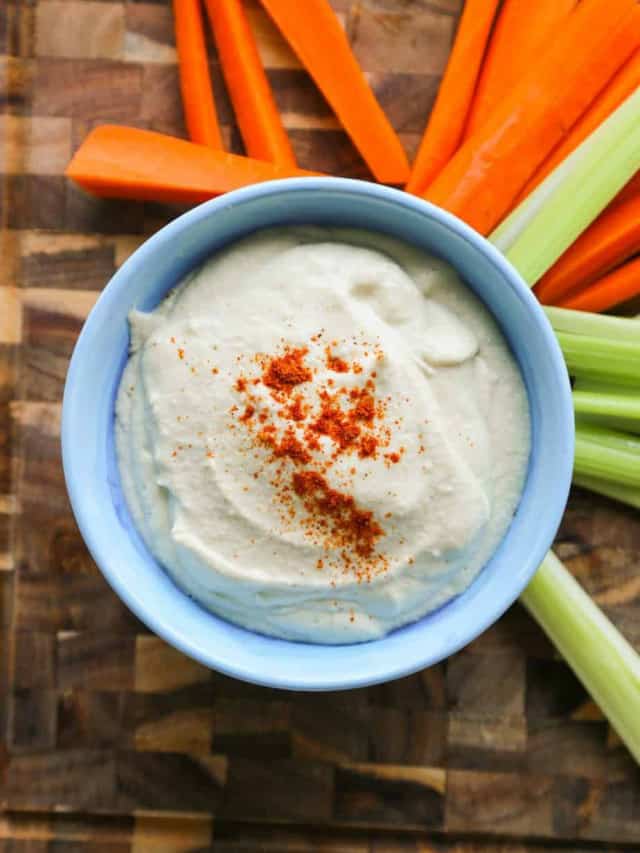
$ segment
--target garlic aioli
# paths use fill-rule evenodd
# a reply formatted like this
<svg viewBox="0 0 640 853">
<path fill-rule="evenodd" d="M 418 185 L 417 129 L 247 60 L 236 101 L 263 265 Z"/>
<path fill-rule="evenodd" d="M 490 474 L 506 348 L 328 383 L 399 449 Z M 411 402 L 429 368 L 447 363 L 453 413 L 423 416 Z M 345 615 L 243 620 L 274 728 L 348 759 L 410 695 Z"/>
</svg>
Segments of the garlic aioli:
<svg viewBox="0 0 640 853">
<path fill-rule="evenodd" d="M 527 397 L 519 369 L 493 319 L 475 295 L 445 262 L 383 235 L 333 229 L 293 228 L 259 232 L 221 251 L 188 277 L 152 313 L 131 312 L 131 353 L 117 397 L 117 450 L 125 497 L 143 539 L 177 584 L 213 612 L 247 628 L 288 639 L 321 643 L 347 643 L 374 639 L 435 609 L 468 586 L 498 546 L 517 507 L 526 474 L 530 447 Z"/>
</svg>

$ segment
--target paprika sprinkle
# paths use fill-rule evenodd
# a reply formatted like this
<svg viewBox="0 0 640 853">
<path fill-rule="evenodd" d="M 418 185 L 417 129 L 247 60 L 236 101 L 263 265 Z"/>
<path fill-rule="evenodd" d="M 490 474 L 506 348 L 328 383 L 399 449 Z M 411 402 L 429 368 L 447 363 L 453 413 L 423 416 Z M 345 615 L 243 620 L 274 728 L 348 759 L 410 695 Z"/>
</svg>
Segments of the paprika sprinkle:
<svg viewBox="0 0 640 853">
<path fill-rule="evenodd" d="M 385 532 L 370 510 L 359 507 L 352 492 L 356 468 L 351 466 L 339 475 L 340 489 L 330 485 L 327 475 L 344 454 L 356 454 L 362 459 L 377 460 L 379 450 L 389 448 L 392 436 L 391 427 L 385 418 L 387 400 L 376 397 L 376 373 L 356 359 L 349 362 L 332 354 L 332 347 L 339 347 L 340 341 L 334 341 L 324 348 L 324 359 L 313 361 L 309 350 L 319 347 L 321 332 L 311 337 L 307 346 L 291 346 L 283 341 L 281 353 L 256 355 L 251 361 L 260 367 L 260 376 L 238 375 L 233 388 L 244 399 L 244 412 L 239 416 L 240 407 L 231 407 L 230 414 L 246 428 L 249 440 L 248 451 L 261 447 L 269 451 L 268 457 L 259 456 L 260 464 L 253 477 L 269 476 L 284 528 L 289 529 L 293 523 L 328 553 L 326 559 L 319 561 L 318 570 L 325 566 L 354 572 L 358 581 L 369 580 L 388 565 L 386 558 L 374 550 Z M 379 347 L 363 342 L 361 354 L 367 359 L 372 349 L 376 362 L 385 357 Z M 325 371 L 343 374 L 345 384 L 339 388 Z M 390 457 L 400 459 L 400 454 L 385 453 L 380 462 L 388 466 Z M 271 399 L 280 405 L 274 409 Z"/>
</svg>

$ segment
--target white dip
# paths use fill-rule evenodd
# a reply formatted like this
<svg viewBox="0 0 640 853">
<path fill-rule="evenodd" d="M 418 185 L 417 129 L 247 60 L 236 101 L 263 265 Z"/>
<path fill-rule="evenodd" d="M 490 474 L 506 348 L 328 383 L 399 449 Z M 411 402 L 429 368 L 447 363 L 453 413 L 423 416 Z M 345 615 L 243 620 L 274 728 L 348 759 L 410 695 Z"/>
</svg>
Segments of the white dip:
<svg viewBox="0 0 640 853">
<path fill-rule="evenodd" d="M 517 507 L 529 456 L 529 425 L 526 395 L 519 371 L 498 329 L 479 301 L 444 262 L 381 235 L 306 228 L 262 232 L 234 245 L 205 263 L 152 313 L 131 312 L 131 354 L 117 398 L 117 450 L 126 499 L 144 541 L 178 584 L 206 607 L 232 621 L 268 635 L 320 643 L 367 641 L 424 615 L 466 588 L 499 544 Z"/>
</svg>

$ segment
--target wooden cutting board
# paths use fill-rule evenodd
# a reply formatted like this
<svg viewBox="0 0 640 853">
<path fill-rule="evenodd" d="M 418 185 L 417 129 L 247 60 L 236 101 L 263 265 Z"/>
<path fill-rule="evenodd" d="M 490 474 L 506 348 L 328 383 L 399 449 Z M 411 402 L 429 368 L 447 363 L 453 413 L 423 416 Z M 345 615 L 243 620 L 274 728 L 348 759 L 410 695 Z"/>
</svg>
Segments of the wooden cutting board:
<svg viewBox="0 0 640 853">
<path fill-rule="evenodd" d="M 428 850 L 467 853 L 569 849 L 584 851 L 608 841 L 607 850 L 640 849 L 640 773 L 598 710 L 524 610 L 517 605 L 493 628 L 450 661 L 385 686 L 336 694 L 291 694 L 249 686 L 208 671 L 149 634 L 108 588 L 82 543 L 69 508 L 59 459 L 60 400 L 69 357 L 83 320 L 105 282 L 134 249 L 177 211 L 155 205 L 98 201 L 69 186 L 61 172 L 90 127 L 108 120 L 183 135 L 170 7 L 163 2 L 86 2 L 79 0 L 11 0 L 0 8 L 0 93 L 3 97 L 0 298 L 0 710 L 4 744 L 0 750 L 0 851 L 108 851 L 283 850 L 310 851 Z M 461 0 L 333 0 L 359 58 L 408 151 L 413 154 L 434 96 L 455 28 Z M 630 509 L 575 491 L 559 537 L 558 552 L 631 642 L 640 648 L 640 520 Z M 366 178 L 366 169 L 324 102 L 254 0 L 247 3 L 266 66 L 302 167 Z M 211 66 L 225 137 L 234 150 L 242 150 L 212 48 Z"/>
</svg>

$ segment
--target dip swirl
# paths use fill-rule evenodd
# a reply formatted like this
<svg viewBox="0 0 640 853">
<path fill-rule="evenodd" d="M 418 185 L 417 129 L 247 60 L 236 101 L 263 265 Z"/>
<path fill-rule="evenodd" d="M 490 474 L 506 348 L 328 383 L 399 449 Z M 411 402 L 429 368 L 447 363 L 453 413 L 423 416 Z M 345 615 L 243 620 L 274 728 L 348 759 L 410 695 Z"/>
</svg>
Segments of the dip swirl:
<svg viewBox="0 0 640 853">
<path fill-rule="evenodd" d="M 131 353 L 117 397 L 117 450 L 125 497 L 144 542 L 181 587 L 208 608 L 235 623 L 278 637 L 321 643 L 368 641 L 426 614 L 466 588 L 501 541 L 517 506 L 529 455 L 529 424 L 526 394 L 519 371 L 491 316 L 448 265 L 415 249 L 379 235 L 308 228 L 266 231 L 245 239 L 213 257 L 171 293 L 153 313 L 131 313 Z"/>
</svg>

